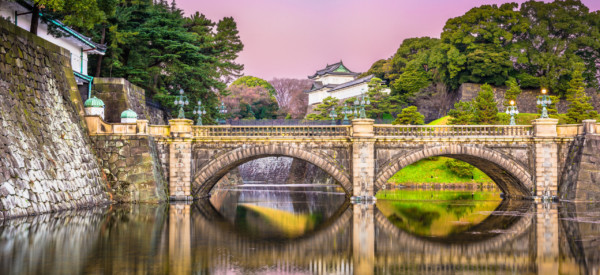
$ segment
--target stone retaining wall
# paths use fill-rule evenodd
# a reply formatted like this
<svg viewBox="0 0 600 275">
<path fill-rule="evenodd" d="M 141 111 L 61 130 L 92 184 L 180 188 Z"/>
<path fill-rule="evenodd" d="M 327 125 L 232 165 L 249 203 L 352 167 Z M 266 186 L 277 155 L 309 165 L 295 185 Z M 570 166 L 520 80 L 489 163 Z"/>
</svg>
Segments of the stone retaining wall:
<svg viewBox="0 0 600 275">
<path fill-rule="evenodd" d="M 156 143 L 153 137 L 138 135 L 101 135 L 91 137 L 98 160 L 101 164 L 103 173 L 109 185 L 109 192 L 113 195 L 112 199 L 121 202 L 154 202 L 165 201 L 167 198 L 167 186 L 163 169 L 159 160 L 159 151 Z"/>
<path fill-rule="evenodd" d="M 109 202 L 101 176 L 101 172 L 95 157 L 91 151 L 83 120 L 83 108 L 81 100 L 70 64 L 70 52 L 23 30 L 0 18 L 0 219 L 92 206 Z"/>
<path fill-rule="evenodd" d="M 168 117 L 166 112 L 153 107 L 147 106 L 146 101 L 145 90 L 131 83 L 123 78 L 108 78 L 96 77 L 92 87 L 92 95 L 97 97 L 104 101 L 105 105 L 105 121 L 112 123 L 116 123 L 120 122 L 120 114 L 124 111 L 128 109 L 135 111 L 138 115 L 138 119 L 147 119 L 151 125 L 166 125 Z"/>
<path fill-rule="evenodd" d="M 600 135 L 593 135 L 578 136 L 571 145 L 568 153 L 565 167 L 562 171 L 562 179 L 559 185 L 559 192 L 561 195 L 560 199 L 572 201 L 596 201 L 600 199 Z"/>
</svg>

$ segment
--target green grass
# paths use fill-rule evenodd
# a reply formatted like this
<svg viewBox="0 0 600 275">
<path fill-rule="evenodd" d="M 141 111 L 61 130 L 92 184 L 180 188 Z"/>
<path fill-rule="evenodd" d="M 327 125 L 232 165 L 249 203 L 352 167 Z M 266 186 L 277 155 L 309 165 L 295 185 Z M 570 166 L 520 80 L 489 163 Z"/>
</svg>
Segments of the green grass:
<svg viewBox="0 0 600 275">
<path fill-rule="evenodd" d="M 444 116 L 429 123 L 426 125 L 448 125 L 448 121 L 450 118 L 450 116 Z"/>
<path fill-rule="evenodd" d="M 391 200 L 414 201 L 430 200 L 445 201 L 470 200 L 480 201 L 497 200 L 501 200 L 499 191 L 496 192 L 492 191 L 478 191 L 474 192 L 470 191 L 440 190 L 425 190 L 403 189 L 397 190 L 382 190 L 376 193 L 376 198 L 379 200 Z"/>
<path fill-rule="evenodd" d="M 493 182 L 485 173 L 474 167 L 473 178 L 461 178 L 447 168 L 445 162 L 450 158 L 442 157 L 435 157 L 433 158 L 424 159 L 405 167 L 389 179 L 388 182 L 402 185 L 414 185 L 434 183 L 460 184 L 465 183 L 476 183 L 491 184 Z"/>
</svg>

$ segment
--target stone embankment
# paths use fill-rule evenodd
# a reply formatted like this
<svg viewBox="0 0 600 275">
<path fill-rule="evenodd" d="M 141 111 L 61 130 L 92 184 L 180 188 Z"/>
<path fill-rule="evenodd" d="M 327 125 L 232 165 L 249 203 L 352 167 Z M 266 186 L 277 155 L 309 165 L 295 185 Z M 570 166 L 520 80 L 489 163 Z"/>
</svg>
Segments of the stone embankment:
<svg viewBox="0 0 600 275">
<path fill-rule="evenodd" d="M 108 203 L 109 199 L 105 191 L 105 184 L 102 180 L 100 168 L 92 151 L 83 120 L 83 107 L 70 64 L 70 55 L 68 51 L 46 41 L 23 30 L 0 18 L 0 219 L 37 214 L 67 209 L 79 208 Z"/>
</svg>

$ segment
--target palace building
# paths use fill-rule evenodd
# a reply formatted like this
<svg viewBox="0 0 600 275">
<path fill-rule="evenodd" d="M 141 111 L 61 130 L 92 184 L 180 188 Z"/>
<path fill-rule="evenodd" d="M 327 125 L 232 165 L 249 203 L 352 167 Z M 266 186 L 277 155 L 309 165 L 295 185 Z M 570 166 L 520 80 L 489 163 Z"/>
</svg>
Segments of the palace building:
<svg viewBox="0 0 600 275">
<path fill-rule="evenodd" d="M 326 98 L 330 96 L 340 99 L 345 99 L 355 97 L 367 92 L 368 90 L 368 84 L 374 76 L 372 75 L 360 78 L 356 77 L 360 74 L 349 70 L 341 61 L 332 65 L 328 65 L 323 69 L 316 71 L 315 74 L 307 77 L 314 81 L 313 85 L 310 90 L 305 91 L 308 95 L 308 102 L 309 106 L 319 104 Z M 383 91 L 389 93 L 389 89 Z"/>
</svg>

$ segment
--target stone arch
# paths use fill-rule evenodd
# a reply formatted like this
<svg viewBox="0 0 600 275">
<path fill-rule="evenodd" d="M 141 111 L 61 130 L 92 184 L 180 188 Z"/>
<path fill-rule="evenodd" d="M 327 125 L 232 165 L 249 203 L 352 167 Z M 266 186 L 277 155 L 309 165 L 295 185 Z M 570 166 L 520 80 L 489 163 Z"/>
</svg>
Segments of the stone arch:
<svg viewBox="0 0 600 275">
<path fill-rule="evenodd" d="M 280 156 L 289 157 L 306 161 L 322 169 L 335 179 L 342 187 L 349 197 L 352 193 L 352 184 L 349 176 L 334 164 L 315 153 L 297 147 L 277 145 L 271 145 L 267 146 L 263 146 L 241 147 L 228 152 L 211 161 L 202 167 L 193 178 L 192 185 L 192 194 L 194 197 L 207 195 L 214 185 L 225 175 L 232 169 L 244 163 L 258 158 Z"/>
<path fill-rule="evenodd" d="M 375 187 L 375 191 L 379 190 L 394 174 L 406 166 L 425 158 L 436 156 L 444 156 L 460 160 L 468 163 L 476 167 L 488 175 L 508 197 L 527 198 L 533 195 L 534 185 L 532 177 L 528 170 L 519 163 L 503 153 L 481 147 L 453 144 L 453 145 L 430 147 L 408 153 L 398 157 L 394 157 L 376 177 Z"/>
</svg>

